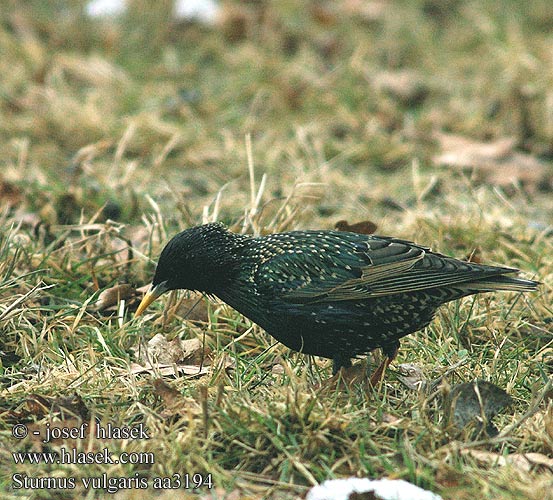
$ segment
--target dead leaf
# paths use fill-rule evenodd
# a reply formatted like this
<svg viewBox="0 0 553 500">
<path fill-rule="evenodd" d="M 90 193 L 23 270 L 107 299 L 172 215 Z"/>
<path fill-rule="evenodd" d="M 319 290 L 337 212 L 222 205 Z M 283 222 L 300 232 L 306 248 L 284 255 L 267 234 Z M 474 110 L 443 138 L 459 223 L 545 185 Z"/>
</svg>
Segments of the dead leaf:
<svg viewBox="0 0 553 500">
<path fill-rule="evenodd" d="M 161 379 L 155 379 L 153 383 L 155 394 L 160 397 L 165 407 L 160 414 L 162 417 L 167 419 L 181 416 L 185 414 L 189 414 L 200 415 L 202 412 L 200 404 L 192 398 L 183 396 L 180 392 L 169 385 Z"/>
<path fill-rule="evenodd" d="M 544 422 L 545 430 L 548 436 L 553 440 L 553 402 L 550 401 L 544 416 Z"/>
<path fill-rule="evenodd" d="M 502 466 L 511 465 L 516 467 L 525 471 L 529 471 L 534 468 L 545 468 L 553 470 L 553 458 L 550 458 L 540 453 L 518 453 L 506 455 L 502 455 L 491 452 L 479 450 L 468 449 L 460 451 L 462 455 L 468 456 L 485 465 L 492 466 Z"/>
<path fill-rule="evenodd" d="M 399 424 L 402 420 L 402 419 L 393 415 L 389 413 L 383 413 L 382 416 L 382 422 L 388 424 L 395 425 Z"/>
<path fill-rule="evenodd" d="M 465 475 L 450 465 L 445 463 L 441 462 L 438 466 L 435 476 L 436 482 L 445 488 L 454 488 L 464 484 L 467 479 Z"/>
<path fill-rule="evenodd" d="M 272 374 L 281 375 L 279 374 L 284 374 L 285 372 L 283 365 L 279 363 L 275 364 L 274 364 L 271 369 Z"/>
<path fill-rule="evenodd" d="M 363 221 L 351 224 L 350 224 L 345 220 L 339 220 L 335 225 L 335 229 L 342 231 L 351 232 L 361 234 L 372 234 L 377 230 L 377 225 L 370 221 Z"/>
<path fill-rule="evenodd" d="M 478 142 L 465 137 L 451 134 L 437 133 L 435 137 L 442 151 L 434 157 L 433 161 L 435 165 L 464 169 L 475 169 L 481 180 L 503 187 L 508 187 L 514 184 L 521 184 L 532 192 L 538 190 L 550 190 L 553 186 L 553 176 L 545 163 L 540 161 L 531 155 L 522 153 L 515 150 L 516 142 L 515 138 L 502 138 L 492 142 Z"/>
<path fill-rule="evenodd" d="M 150 284 L 146 285 L 143 285 L 143 286 L 136 289 L 136 292 L 141 295 L 144 295 L 150 290 L 151 286 Z"/>
<path fill-rule="evenodd" d="M 161 379 L 158 378 L 153 381 L 153 385 L 156 393 L 162 400 L 166 407 L 170 407 L 175 405 L 182 398 L 182 394 L 178 391 L 166 383 Z"/>
<path fill-rule="evenodd" d="M 68 416 L 89 419 L 89 411 L 81 397 L 76 394 L 68 396 L 62 396 L 55 398 L 46 397 L 38 394 L 30 394 L 26 401 L 28 409 L 31 415 L 42 417 L 47 415 L 52 416 L 58 416 L 63 419 Z"/>
<path fill-rule="evenodd" d="M 400 381 L 410 389 L 413 390 L 418 390 L 424 386 L 425 386 L 428 381 L 424 374 L 422 368 L 416 365 L 408 363 L 403 363 L 396 366 L 400 373 L 398 377 Z"/>
<path fill-rule="evenodd" d="M 331 391 L 333 392 L 345 388 L 352 387 L 358 384 L 363 384 L 370 386 L 369 378 L 367 375 L 367 365 L 365 361 L 356 363 L 349 367 L 343 367 L 333 376 L 322 383 L 319 390 L 322 392 Z"/>
<path fill-rule="evenodd" d="M 101 292 L 93 307 L 97 311 L 103 311 L 113 306 L 117 306 L 121 300 L 129 300 L 137 295 L 137 290 L 129 284 L 122 284 L 120 285 L 116 285 Z"/>
<path fill-rule="evenodd" d="M 346 15 L 357 17 L 361 20 L 367 23 L 375 23 L 384 20 L 385 15 L 389 10 L 389 4 L 384 0 L 348 0 L 343 3 L 343 10 Z"/>
<path fill-rule="evenodd" d="M 401 103 L 406 106 L 414 106 L 420 104 L 425 100 L 429 93 L 429 88 L 421 76 L 417 73 L 411 70 L 401 70 L 397 71 L 386 71 L 373 75 L 367 74 L 367 78 L 372 81 L 376 88 L 392 97 Z"/>
<path fill-rule="evenodd" d="M 493 384 L 483 380 L 477 380 L 472 382 L 455 385 L 452 389 L 445 401 L 446 410 L 449 415 L 448 421 L 454 424 L 458 429 L 462 429 L 471 424 L 473 425 L 475 430 L 479 433 L 483 430 L 490 436 L 495 436 L 498 432 L 492 422 L 493 417 L 499 413 L 502 409 L 512 404 L 512 399 L 504 390 Z"/>
<path fill-rule="evenodd" d="M 182 340 L 178 337 L 168 340 L 163 334 L 156 334 L 147 344 L 146 352 L 138 350 L 139 357 L 139 361 L 143 363 L 151 361 L 160 364 L 178 364 L 186 361 L 190 364 L 209 363 L 208 355 L 210 354 L 203 346 L 199 339 L 194 339 Z"/>
<path fill-rule="evenodd" d="M 19 204 L 23 199 L 23 195 L 19 187 L 13 183 L 5 180 L 0 180 L 0 199 L 4 205 L 11 207 Z"/>
<path fill-rule="evenodd" d="M 209 321 L 208 308 L 208 302 L 200 293 L 195 293 L 188 297 L 183 297 L 179 302 L 177 306 L 177 314 L 185 319 L 189 321 L 206 323 Z"/>
<path fill-rule="evenodd" d="M 469 255 L 467 256 L 466 261 L 469 262 L 473 263 L 482 264 L 483 263 L 481 255 L 481 248 L 479 247 L 475 247 Z"/>
<path fill-rule="evenodd" d="M 207 374 L 210 367 L 206 365 L 200 367 L 196 365 L 158 364 L 148 364 L 147 366 L 143 366 L 137 363 L 131 363 L 130 370 L 132 374 L 148 373 L 152 372 L 164 376 L 169 376 L 178 374 L 182 375 L 199 376 Z"/>
</svg>

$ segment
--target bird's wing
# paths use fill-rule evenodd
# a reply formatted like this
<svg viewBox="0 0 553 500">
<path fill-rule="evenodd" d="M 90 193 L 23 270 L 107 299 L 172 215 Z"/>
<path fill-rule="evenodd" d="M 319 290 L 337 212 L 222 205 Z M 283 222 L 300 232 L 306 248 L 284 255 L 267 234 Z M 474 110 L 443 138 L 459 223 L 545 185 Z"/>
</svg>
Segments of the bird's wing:
<svg viewBox="0 0 553 500">
<path fill-rule="evenodd" d="M 256 280 L 262 294 L 265 288 L 285 300 L 298 303 L 306 302 L 356 300 L 439 287 L 449 286 L 517 270 L 479 265 L 461 261 L 431 252 L 428 248 L 403 240 L 341 232 L 308 232 L 286 233 L 286 238 L 279 239 L 277 234 L 273 236 L 271 243 L 280 249 L 264 262 L 257 271 Z"/>
</svg>

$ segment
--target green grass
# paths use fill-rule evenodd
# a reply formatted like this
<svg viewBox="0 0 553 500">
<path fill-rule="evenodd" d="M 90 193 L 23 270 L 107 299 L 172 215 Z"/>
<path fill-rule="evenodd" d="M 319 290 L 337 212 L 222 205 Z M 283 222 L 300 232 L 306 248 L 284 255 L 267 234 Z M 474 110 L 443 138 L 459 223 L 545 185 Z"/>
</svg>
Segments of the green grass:
<svg viewBox="0 0 553 500">
<path fill-rule="evenodd" d="M 553 457 L 551 396 L 543 393 L 552 376 L 553 258 L 551 181 L 553 144 L 550 2 L 399 1 L 379 2 L 224 2 L 221 21 L 214 26 L 168 23 L 164 3 L 139 16 L 141 2 L 120 20 L 87 20 L 80 1 L 14 3 L 0 12 L 0 378 L 0 487 L 3 498 L 103 498 L 103 490 L 13 490 L 11 475 L 70 477 L 143 477 L 147 479 L 190 473 L 212 474 L 215 490 L 200 489 L 205 498 L 301 498 L 312 484 L 341 476 L 401 478 L 439 493 L 446 499 L 552 499 L 552 468 L 484 463 L 466 450 L 489 451 L 503 456 L 532 452 Z M 93 306 L 101 291 L 117 284 L 147 285 L 161 247 L 176 231 L 214 218 L 253 235 L 297 228 L 332 228 L 338 220 L 372 220 L 380 233 L 409 239 L 464 259 L 477 249 L 481 261 L 517 267 L 543 284 L 538 293 L 485 295 L 443 307 L 427 330 L 405 338 L 396 363 L 417 364 L 429 381 L 445 376 L 437 394 L 413 391 L 401 383 L 393 364 L 380 392 L 360 384 L 332 391 L 319 389 L 331 373 L 330 361 L 292 353 L 227 306 L 212 301 L 204 323 L 190 323 L 160 301 L 145 319 L 132 317 L 136 299 L 127 300 L 120 319 L 115 310 L 99 311 Z M 78 395 L 90 416 L 119 426 L 146 424 L 150 440 L 95 443 L 114 452 L 155 452 L 154 464 L 15 465 L 12 451 L 51 449 L 36 439 L 17 441 L 10 433 L 18 421 L 43 431 L 56 409 L 33 407 L 31 394 L 58 399 Z M 479 172 L 435 166 L 436 131 L 461 135 L 478 142 L 515 138 L 514 150 L 545 162 L 543 173 L 518 182 L 494 184 Z M 501 437 L 474 441 L 468 433 L 454 434 L 446 425 L 441 395 L 451 384 L 485 378 L 510 393 L 515 403 L 495 419 Z M 156 334 L 201 339 L 218 367 L 202 377 L 162 375 L 156 370 L 135 375 L 130 368 L 139 348 Z M 377 82 L 382 73 L 408 69 L 424 97 L 404 98 Z M 154 380 L 161 377 L 180 394 L 172 405 Z M 151 487 L 143 493 L 124 489 L 115 498 L 154 497 Z M 199 498 L 192 491 L 165 491 L 166 498 Z M 66 445 L 86 452 L 88 443 L 74 440 Z M 64 415 L 60 425 L 78 425 L 76 416 Z"/>
</svg>

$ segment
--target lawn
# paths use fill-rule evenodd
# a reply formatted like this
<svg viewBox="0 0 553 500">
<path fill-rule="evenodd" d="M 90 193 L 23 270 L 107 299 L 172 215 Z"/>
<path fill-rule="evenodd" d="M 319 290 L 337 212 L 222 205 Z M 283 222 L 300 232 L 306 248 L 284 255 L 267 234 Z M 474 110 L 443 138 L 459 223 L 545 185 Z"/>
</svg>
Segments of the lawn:
<svg viewBox="0 0 553 500">
<path fill-rule="evenodd" d="M 214 20 L 174 17 L 170 1 L 129 0 L 128 9 L 117 16 L 90 17 L 83 0 L 5 2 L 0 11 L 0 496 L 4 498 L 100 498 L 303 499 L 311 486 L 331 478 L 359 477 L 403 479 L 450 499 L 553 499 L 553 7 L 550 1 L 400 0 L 222 1 Z M 231 308 L 211 298 L 171 292 L 136 319 L 133 314 L 152 277 L 160 251 L 171 236 L 188 227 L 217 220 L 242 233 L 257 235 L 296 229 L 333 229 L 339 221 L 362 222 L 377 234 L 404 238 L 459 258 L 522 269 L 522 277 L 542 281 L 538 292 L 485 294 L 443 306 L 429 327 L 406 338 L 382 385 L 373 389 L 363 381 L 329 386 L 333 362 L 292 352 Z M 494 419 L 495 433 L 460 427 L 448 417 L 451 390 L 475 379 L 487 381 L 513 398 Z M 360 362 L 363 370 L 379 361 L 379 352 Z M 42 453 L 34 464 L 24 452 Z"/>
</svg>

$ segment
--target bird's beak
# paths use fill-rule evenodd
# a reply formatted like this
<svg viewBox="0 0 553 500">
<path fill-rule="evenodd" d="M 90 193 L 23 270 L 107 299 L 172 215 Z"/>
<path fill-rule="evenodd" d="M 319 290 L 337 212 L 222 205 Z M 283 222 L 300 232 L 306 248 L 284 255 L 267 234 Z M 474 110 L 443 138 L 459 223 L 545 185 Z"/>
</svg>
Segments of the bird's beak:
<svg viewBox="0 0 553 500">
<path fill-rule="evenodd" d="M 153 285 L 143 298 L 137 309 L 135 313 L 135 317 L 139 316 L 146 310 L 148 306 L 169 289 L 165 280 L 164 282 L 160 283 L 154 287 Z"/>
</svg>

